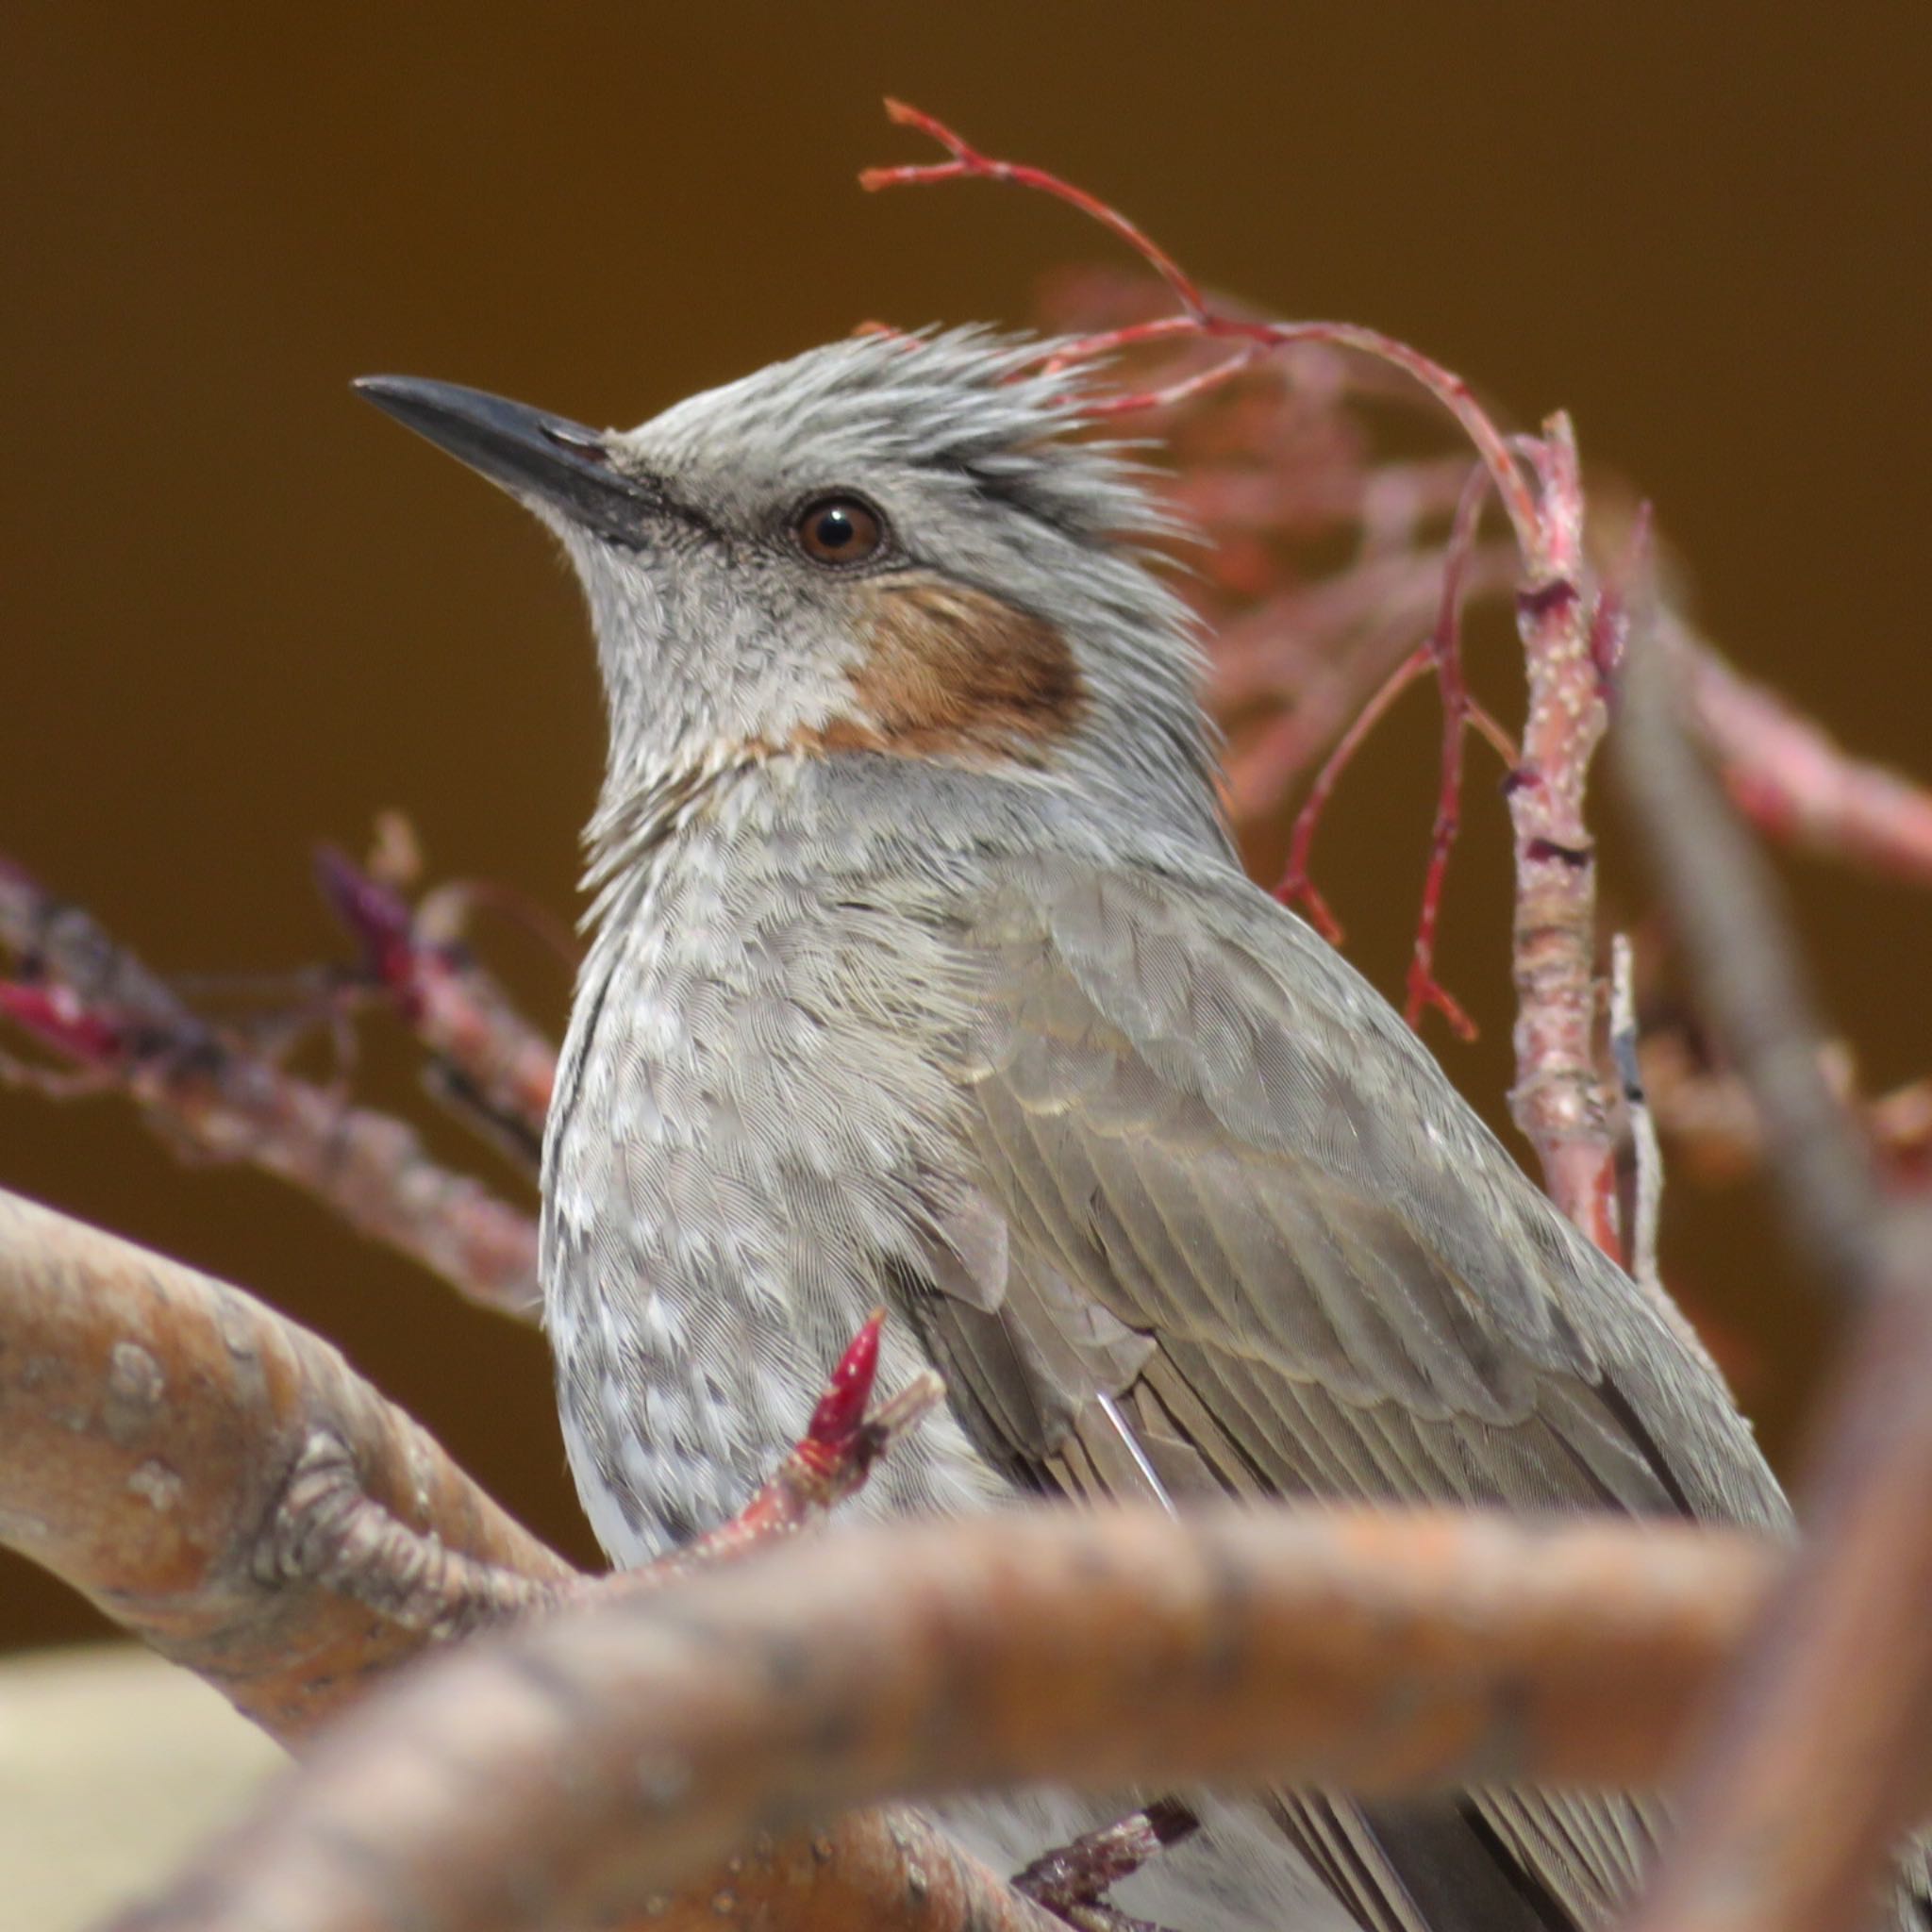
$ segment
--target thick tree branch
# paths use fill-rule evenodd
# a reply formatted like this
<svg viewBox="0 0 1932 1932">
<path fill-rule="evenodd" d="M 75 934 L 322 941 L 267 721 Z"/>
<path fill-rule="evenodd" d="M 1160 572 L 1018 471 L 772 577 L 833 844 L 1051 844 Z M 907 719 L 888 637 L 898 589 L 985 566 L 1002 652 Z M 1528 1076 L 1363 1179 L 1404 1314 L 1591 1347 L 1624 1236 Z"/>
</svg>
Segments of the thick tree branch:
<svg viewBox="0 0 1932 1932">
<path fill-rule="evenodd" d="M 336 1350 L 239 1290 L 2 1191 L 0 1194 L 0 1541 L 44 1566 L 162 1655 L 205 1677 L 273 1737 L 293 1747 L 432 1641 L 601 1591 L 631 1596 L 689 1573 L 696 1558 L 608 1579 L 586 1579 L 503 1514 L 418 1426 L 358 1377 Z M 907 1816 L 872 1814 L 843 1820 L 824 1834 L 772 1843 L 653 1916 L 653 1932 L 716 1932 L 715 1898 L 728 1886 L 748 1912 L 780 1913 L 788 1932 L 1049 1932 L 1044 1914 L 927 1825 Z M 873 1410 L 868 1359 L 857 1347 L 802 1443 L 741 1516 L 714 1538 L 708 1555 L 735 1555 L 820 1519 L 936 1391 L 919 1382 Z"/>
<path fill-rule="evenodd" d="M 158 1652 L 214 1682 L 238 1707 L 284 1742 L 297 1740 L 425 1641 L 401 1591 L 391 1614 L 371 1615 L 371 1599 L 301 1578 L 306 1521 L 297 1483 L 331 1458 L 352 1470 L 357 1495 L 458 1558 L 559 1584 L 575 1573 L 491 1502 L 421 1429 L 357 1376 L 334 1349 L 235 1289 L 3 1191 L 0 1198 L 0 1538 L 66 1581 Z"/>
<path fill-rule="evenodd" d="M 533 1629 L 506 1653 L 476 1644 L 479 1675 L 412 1687 L 353 1752 L 418 1740 L 371 1783 L 352 1763 L 349 1785 L 379 1802 L 357 1828 L 404 1837 L 451 1880 L 490 1886 L 487 1846 L 562 1874 L 587 1846 L 554 1829 L 627 1832 L 638 1821 L 582 1808 L 597 1750 L 645 1756 L 670 1748 L 653 1723 L 738 1738 L 757 1767 L 730 1770 L 708 1824 L 669 1832 L 679 1844 L 779 1840 L 667 1908 L 668 1924 L 704 1924 L 721 1887 L 808 1924 L 895 1927 L 1025 1923 L 1009 1889 L 898 1819 L 848 1820 L 825 1843 L 783 1835 L 868 1791 L 1064 1774 L 1104 1787 L 1260 1768 L 1372 1787 L 1463 1776 L 1644 1778 L 1776 1558 L 1733 1541 L 1618 1525 L 1543 1532 L 1474 1518 L 1284 1518 L 1193 1527 L 1048 1515 L 830 1541 L 674 1580 L 589 1587 L 491 1506 L 424 1435 L 357 1379 L 335 1352 L 237 1291 L 33 1206 L 0 1195 L 0 1404 L 9 1453 L 0 1464 L 0 1530 L 158 1649 L 208 1676 L 275 1734 L 295 1741 L 434 1637 L 584 1591 L 593 1602 L 555 1640 Z M 384 1909 L 434 1897 L 437 1924 L 464 1924 L 475 1896 L 420 1892 L 400 1877 Z M 525 1699 L 564 1682 L 576 1686 L 533 1733 Z M 631 1905 L 699 1869 L 696 1860 L 647 1873 Z M 645 1732 L 621 1740 L 579 1734 L 621 1713 Z M 428 1828 L 481 1834 L 452 1864 Z M 854 1403 L 834 1390 L 826 1415 L 849 1424 Z M 638 1642 L 632 1675 L 605 1670 Z M 667 1683 L 638 1675 L 656 1657 Z"/>
<path fill-rule="evenodd" d="M 1192 1518 L 1039 1509 L 960 1523 L 844 1531 L 713 1571 L 641 1599 L 607 1601 L 456 1650 L 330 1733 L 300 1783 L 271 1793 L 244 1827 L 139 1923 L 147 1929 L 450 1932 L 582 1923 L 636 1907 L 765 1832 L 785 1833 L 876 1798 L 1047 1779 L 1102 1790 L 1197 1780 L 1320 1782 L 1369 1792 L 1465 1782 L 1648 1783 L 1666 1764 L 1682 1722 L 1782 1562 L 1774 1550 L 1719 1532 L 1596 1523 L 1538 1527 L 1476 1514 L 1230 1513 Z"/>
</svg>

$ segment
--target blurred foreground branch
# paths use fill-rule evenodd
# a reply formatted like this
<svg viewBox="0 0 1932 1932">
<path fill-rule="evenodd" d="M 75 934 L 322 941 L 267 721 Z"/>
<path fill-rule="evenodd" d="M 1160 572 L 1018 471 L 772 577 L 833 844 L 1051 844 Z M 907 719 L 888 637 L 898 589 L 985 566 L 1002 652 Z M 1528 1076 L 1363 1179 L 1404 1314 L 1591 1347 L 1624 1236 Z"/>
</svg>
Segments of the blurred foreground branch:
<svg viewBox="0 0 1932 1932">
<path fill-rule="evenodd" d="M 960 1523 L 845 1531 L 632 1601 L 607 1601 L 453 1653 L 330 1734 L 299 1784 L 284 1787 L 140 1924 L 158 1928 L 450 1932 L 587 1923 L 634 1907 L 749 1840 L 884 1797 L 1048 1780 L 1101 1790 L 1177 1781 L 1317 1783 L 1368 1792 L 1521 1780 L 1641 1786 L 1664 1770 L 1683 1721 L 1778 1569 L 1779 1554 L 1730 1534 L 1596 1522 L 1537 1527 L 1471 1513 L 1091 1513 L 1039 1509 Z"/>
<path fill-rule="evenodd" d="M 1891 1849 L 1923 1811 L 1932 1711 L 1932 1516 L 1924 1506 L 1932 1486 L 1932 1208 L 1881 1198 L 1867 1154 L 1825 1075 L 1823 1034 L 1771 877 L 1682 728 L 1684 663 L 1649 641 L 1628 658 L 1619 728 L 1624 774 L 1690 955 L 1706 1011 L 1752 1092 L 1766 1132 L 1779 1205 L 1820 1277 L 1858 1310 L 1858 1324 L 1823 1407 L 1797 1500 L 1808 1532 L 1787 1588 L 1768 1601 L 1718 1702 L 1689 1785 L 1683 1840 L 1637 1921 L 1641 1932 L 1851 1932 L 1868 1916 Z"/>
<path fill-rule="evenodd" d="M 1473 1775 L 1635 1778 L 1654 1770 L 1681 1713 L 1777 1559 L 1737 1540 L 1628 1526 L 1540 1531 L 1473 1517 L 1286 1517 L 1184 1526 L 1161 1519 L 1103 1524 L 1061 1512 L 818 1542 L 787 1569 L 780 1550 L 745 1564 L 589 1586 L 508 1520 L 330 1349 L 243 1294 L 29 1204 L 0 1195 L 4 1534 L 286 1740 L 299 1740 L 437 1635 L 584 1594 L 590 1601 L 474 1657 L 481 1677 L 431 1675 L 381 1700 L 366 1740 L 321 1745 L 301 1803 L 332 1804 L 331 1754 L 346 1750 L 375 1863 L 343 1859 L 294 1924 L 521 1924 L 506 1899 L 577 1902 L 578 1832 L 627 1834 L 671 1794 L 702 1795 L 709 1773 L 624 1780 L 615 1814 L 584 1808 L 601 1723 L 670 1724 L 682 1749 L 758 1738 L 758 1776 L 791 1780 L 790 1800 L 729 1773 L 740 1808 L 677 1816 L 672 1866 L 582 1870 L 592 1891 L 630 1909 L 747 1840 L 764 1847 L 730 1882 L 838 1899 L 843 1924 L 940 1927 L 947 1919 L 905 1916 L 914 1879 L 980 1911 L 1008 1890 L 902 1820 L 850 1820 L 825 1840 L 778 1841 L 867 1793 L 1041 1776 L 1093 1749 L 1078 1777 L 1097 1785 L 1274 1766 L 1377 1787 Z M 317 1440 L 332 1443 L 357 1495 L 410 1535 L 347 1540 L 312 1517 Z M 848 1430 L 870 1391 L 864 1359 L 820 1412 Z M 377 1884 L 389 1917 L 327 1917 L 363 1882 Z M 919 1716 L 921 1698 L 949 1700 L 969 1677 L 971 1724 Z M 479 1840 L 452 1860 L 425 1829 L 460 1821 Z M 672 1745 L 627 1733 L 607 1747 L 653 1763 Z M 1104 1742 L 1107 1712 L 1139 1714 L 1133 1738 Z M 473 1586 L 473 1574 L 525 1579 L 523 1598 Z M 195 1880 L 195 1923 L 225 1923 Z M 236 1923 L 281 1923 L 256 1897 Z M 454 1560 L 425 1574 L 425 1546 Z"/>
</svg>

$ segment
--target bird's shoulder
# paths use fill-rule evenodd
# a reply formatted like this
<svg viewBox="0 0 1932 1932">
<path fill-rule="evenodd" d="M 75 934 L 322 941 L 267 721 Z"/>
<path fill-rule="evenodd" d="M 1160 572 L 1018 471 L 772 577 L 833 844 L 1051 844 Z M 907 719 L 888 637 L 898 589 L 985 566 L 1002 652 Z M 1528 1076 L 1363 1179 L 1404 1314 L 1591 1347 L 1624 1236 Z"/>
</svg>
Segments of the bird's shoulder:
<svg viewBox="0 0 1932 1932">
<path fill-rule="evenodd" d="M 978 995 L 958 1060 L 978 1206 L 965 1291 L 1002 1316 L 1038 1378 L 1060 1376 L 1066 1415 L 1108 1387 L 1125 1399 L 1136 1365 L 1202 1414 L 1236 1419 L 1232 1450 L 1266 1488 L 1441 1500 L 1609 1505 L 1774 1520 L 1783 1505 L 1722 1381 L 1638 1284 L 1586 1241 L 1528 1179 L 1396 1013 L 1331 947 L 1233 869 L 1202 855 L 1122 860 L 1064 852 L 1005 858 L 957 908 L 958 943 L 979 962 Z"/>
<path fill-rule="evenodd" d="M 1023 1117 L 1058 1141 L 1191 1180 L 1206 1220 L 1272 1221 L 1289 1247 L 1306 1256 L 1316 1241 L 1374 1295 L 1397 1254 L 1455 1291 L 1462 1309 L 1540 1363 L 1588 1374 L 1597 1366 L 1591 1339 L 1571 1320 L 1559 1289 L 1574 1274 L 1596 1275 L 1599 1258 L 1548 1206 L 1394 1010 L 1341 956 L 1232 867 L 1204 858 L 1116 861 L 1056 853 L 1004 861 L 960 910 L 960 941 L 982 962 L 979 993 L 960 1071 L 985 1111 Z"/>
</svg>

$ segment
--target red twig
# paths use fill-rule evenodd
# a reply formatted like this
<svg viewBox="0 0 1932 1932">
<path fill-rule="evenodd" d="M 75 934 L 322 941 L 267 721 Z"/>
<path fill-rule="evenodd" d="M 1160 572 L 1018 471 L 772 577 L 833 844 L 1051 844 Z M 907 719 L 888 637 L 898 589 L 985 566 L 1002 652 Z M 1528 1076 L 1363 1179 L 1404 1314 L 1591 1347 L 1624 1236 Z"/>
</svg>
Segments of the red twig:
<svg viewBox="0 0 1932 1932">
<path fill-rule="evenodd" d="M 1309 865 L 1315 830 L 1340 775 L 1401 693 L 1432 668 L 1437 674 L 1443 708 L 1441 778 L 1415 941 L 1407 974 L 1405 1017 L 1413 1027 L 1429 1006 L 1441 1010 L 1459 1038 L 1474 1039 L 1477 1028 L 1465 1011 L 1433 975 L 1434 947 L 1448 861 L 1459 825 L 1464 733 L 1476 727 L 1514 768 L 1519 754 L 1502 727 L 1470 697 L 1460 665 L 1460 615 L 1463 588 L 1489 475 L 1479 467 L 1470 477 L 1457 508 L 1445 557 L 1437 622 L 1428 641 L 1408 656 L 1360 709 L 1317 774 L 1293 824 L 1288 865 L 1275 891 L 1285 904 L 1301 904 L 1317 928 L 1332 943 L 1340 943 L 1343 929 L 1310 877 Z"/>
<path fill-rule="evenodd" d="M 1448 863 L 1459 827 L 1465 732 L 1471 724 L 1473 708 L 1463 675 L 1461 658 L 1461 612 L 1464 583 L 1490 477 L 1480 467 L 1471 475 L 1458 499 L 1445 553 L 1440 610 L 1427 648 L 1437 675 L 1442 708 L 1441 782 L 1416 935 L 1407 977 L 1405 1016 L 1410 1025 L 1419 1027 L 1424 1013 L 1431 1005 L 1441 1010 L 1454 1031 L 1465 1041 L 1475 1038 L 1476 1024 L 1433 975 L 1435 941 Z"/>
<path fill-rule="evenodd" d="M 87 1069 L 119 1058 L 128 1049 L 122 1026 L 103 1012 L 89 1009 L 70 989 L 62 985 L 0 981 L 0 1012 L 48 1048 Z"/>
<path fill-rule="evenodd" d="M 439 1641 L 515 1620 L 604 1592 L 653 1590 L 716 1562 L 734 1559 L 821 1522 L 863 1486 L 880 1458 L 944 1397 L 941 1378 L 928 1371 L 878 1407 L 873 1401 L 885 1310 L 879 1309 L 863 1324 L 832 1374 L 805 1434 L 735 1517 L 652 1562 L 611 1575 L 558 1577 L 464 1556 L 434 1531 L 416 1528 L 371 1494 L 356 1456 L 327 1430 L 313 1433 L 287 1484 L 273 1529 L 274 1574 L 282 1578 L 320 1584 L 360 1602 L 386 1621 Z"/>
<path fill-rule="evenodd" d="M 954 158 L 946 163 L 868 169 L 858 178 L 866 190 L 968 177 L 1007 182 L 1048 193 L 1104 225 L 1148 262 L 1172 291 L 1185 313 L 1130 325 L 1057 349 L 1052 359 L 1056 367 L 1183 335 L 1230 341 L 1248 345 L 1228 361 L 1180 379 L 1169 391 L 1122 391 L 1093 405 L 1096 416 L 1173 405 L 1229 379 L 1269 351 L 1309 341 L 1365 353 L 1407 374 L 1454 415 L 1488 467 L 1526 557 L 1535 554 L 1540 518 L 1535 496 L 1507 443 L 1461 378 L 1401 341 L 1357 325 L 1334 321 L 1286 323 L 1251 320 L 1206 304 L 1194 280 L 1132 222 L 1097 197 L 1041 169 L 986 157 L 934 116 L 889 99 L 887 113 L 895 124 L 918 128 L 943 146 Z"/>
<path fill-rule="evenodd" d="M 1123 215 L 1094 196 L 1034 167 L 991 159 L 974 150 L 946 125 L 923 110 L 889 97 L 884 104 L 891 122 L 923 131 L 955 157 L 949 163 L 873 168 L 860 172 L 860 186 L 869 192 L 890 186 L 971 176 L 1008 181 L 1046 192 L 1065 201 L 1111 230 L 1153 266 L 1189 314 L 1199 317 L 1207 313 L 1197 286 L 1169 255 Z"/>
<path fill-rule="evenodd" d="M 15 957 L 18 977 L 0 1002 L 0 1009 L 91 1077 L 90 1086 L 127 1092 L 175 1148 L 215 1160 L 250 1162 L 303 1188 L 366 1235 L 404 1252 L 487 1307 L 527 1313 L 538 1297 L 533 1222 L 476 1183 L 432 1161 L 413 1129 L 397 1119 L 356 1106 L 290 1074 L 205 1021 L 86 912 L 54 899 L 17 866 L 0 864 L 0 945 Z"/>
<path fill-rule="evenodd" d="M 386 993 L 402 1018 L 435 1058 L 432 1090 L 532 1166 L 539 1153 L 556 1071 L 556 1048 L 522 1018 L 495 982 L 454 938 L 434 937 L 400 892 L 358 866 L 338 849 L 324 844 L 315 854 L 316 874 L 325 900 L 362 947 L 364 977 Z"/>
<path fill-rule="evenodd" d="M 1442 700 L 1441 777 L 1415 940 L 1407 974 L 1405 1017 L 1415 1027 L 1430 1006 L 1440 1010 L 1460 1038 L 1474 1039 L 1475 1024 L 1433 975 L 1434 946 L 1448 863 L 1459 825 L 1465 731 L 1477 727 L 1514 767 L 1518 756 L 1507 734 L 1470 696 L 1460 664 L 1460 617 L 1464 587 L 1490 475 L 1479 466 L 1467 479 L 1457 508 L 1443 563 L 1437 619 L 1428 641 L 1405 659 L 1361 708 L 1319 771 L 1293 824 L 1288 866 L 1275 892 L 1288 904 L 1301 903 L 1319 930 L 1334 944 L 1342 939 L 1341 927 L 1310 878 L 1309 863 L 1315 828 L 1341 773 L 1402 691 L 1431 669 L 1436 672 Z"/>
<path fill-rule="evenodd" d="M 886 1309 L 878 1308 L 860 1328 L 835 1368 L 804 1435 L 767 1482 L 733 1518 L 662 1561 L 679 1569 L 735 1557 L 820 1521 L 864 1484 L 879 1458 L 944 1397 L 944 1385 L 935 1372 L 925 1371 L 875 1408 L 873 1398 Z"/>
<path fill-rule="evenodd" d="M 1337 782 L 1360 747 L 1404 691 L 1427 673 L 1431 666 L 1431 647 L 1425 643 L 1409 654 L 1362 706 L 1318 771 L 1292 825 L 1288 865 L 1274 891 L 1283 904 L 1303 906 L 1313 924 L 1331 944 L 1339 944 L 1344 936 L 1342 927 L 1311 880 L 1309 870 L 1314 835 Z"/>
</svg>

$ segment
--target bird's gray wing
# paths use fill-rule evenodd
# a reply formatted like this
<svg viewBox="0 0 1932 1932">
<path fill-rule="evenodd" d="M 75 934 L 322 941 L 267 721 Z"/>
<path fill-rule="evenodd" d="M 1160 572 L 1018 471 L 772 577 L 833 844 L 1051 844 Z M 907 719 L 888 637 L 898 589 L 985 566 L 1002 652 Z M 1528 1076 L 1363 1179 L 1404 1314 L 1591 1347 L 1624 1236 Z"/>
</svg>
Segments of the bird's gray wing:
<svg viewBox="0 0 1932 1932">
<path fill-rule="evenodd" d="M 1234 874 L 1184 877 L 1051 858 L 1015 862 L 962 913 L 958 938 L 979 972 L 977 1018 L 960 1058 L 974 1187 L 941 1205 L 942 1238 L 918 1314 L 970 1426 L 1019 1473 L 1074 1492 L 1189 1498 L 1227 1493 L 1673 1513 L 1780 1525 L 1785 1504 L 1722 1382 L 1629 1279 L 1574 1233 L 1522 1174 L 1385 1003 L 1306 927 Z M 1441 1806 L 1372 1811 L 1315 1793 L 1282 1797 L 1282 1823 L 1365 1926 L 1388 1931 L 1597 1923 L 1634 1882 L 1658 1824 L 1646 1802 L 1494 1790 Z"/>
</svg>

